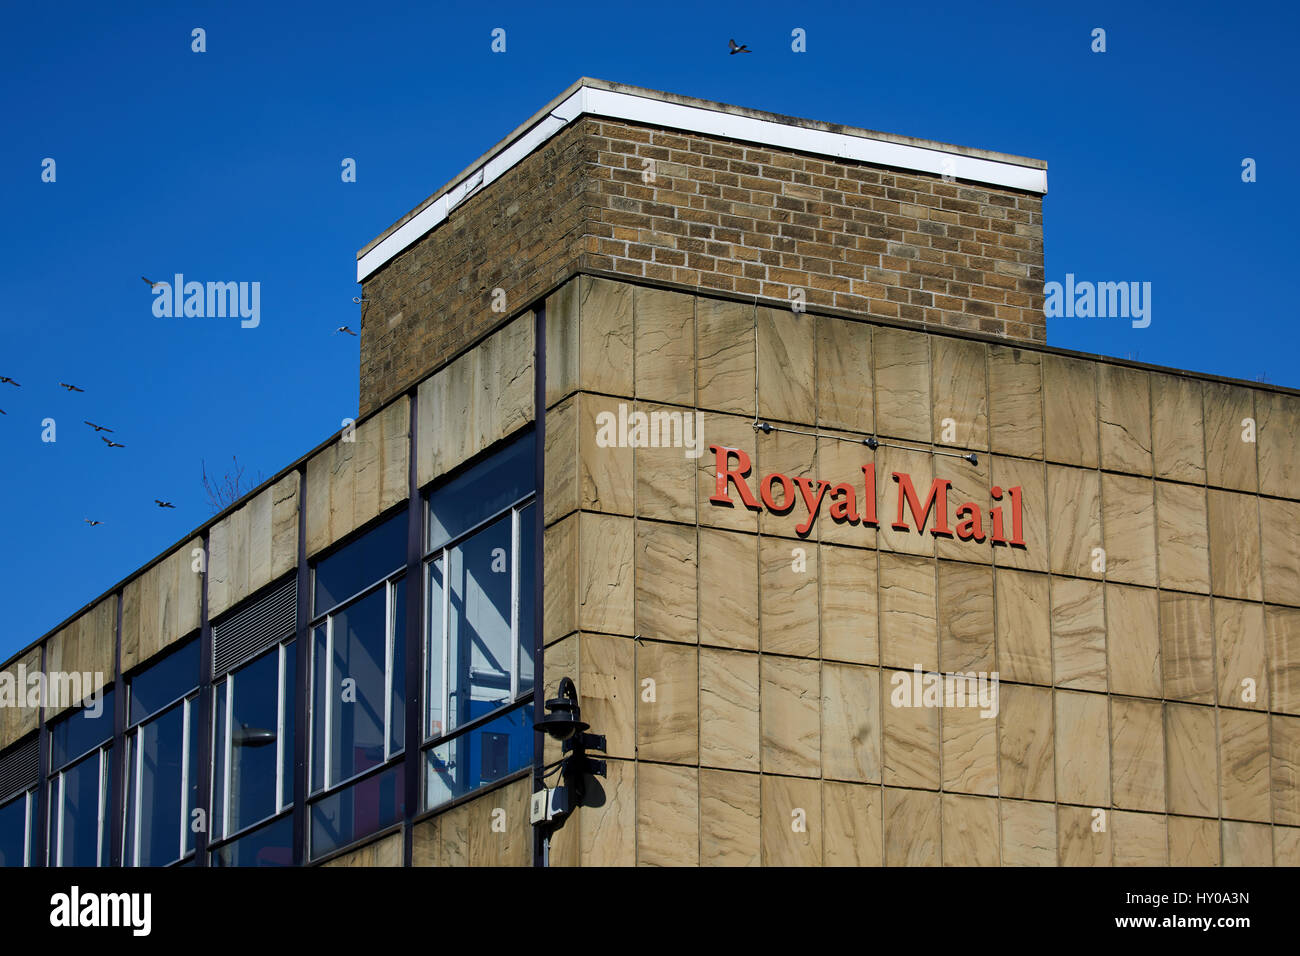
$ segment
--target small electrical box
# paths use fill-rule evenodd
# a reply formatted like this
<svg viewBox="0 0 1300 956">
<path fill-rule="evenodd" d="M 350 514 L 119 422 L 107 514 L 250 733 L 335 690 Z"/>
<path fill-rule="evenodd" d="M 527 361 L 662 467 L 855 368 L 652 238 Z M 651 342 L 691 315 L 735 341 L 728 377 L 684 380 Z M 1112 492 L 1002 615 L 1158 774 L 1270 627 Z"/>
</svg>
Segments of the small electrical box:
<svg viewBox="0 0 1300 956">
<path fill-rule="evenodd" d="M 557 787 L 534 792 L 531 798 L 530 823 L 536 824 L 550 821 L 569 812 L 568 793 L 566 787 Z"/>
</svg>

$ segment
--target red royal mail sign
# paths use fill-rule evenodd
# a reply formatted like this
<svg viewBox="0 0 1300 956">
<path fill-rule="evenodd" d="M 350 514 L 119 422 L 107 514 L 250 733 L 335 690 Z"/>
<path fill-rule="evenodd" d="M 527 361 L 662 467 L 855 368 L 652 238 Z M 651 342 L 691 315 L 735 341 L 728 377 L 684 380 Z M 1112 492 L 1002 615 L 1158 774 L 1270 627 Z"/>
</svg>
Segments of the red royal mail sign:
<svg viewBox="0 0 1300 956">
<path fill-rule="evenodd" d="M 716 457 L 716 490 L 709 500 L 714 505 L 735 508 L 736 503 L 729 494 L 734 484 L 735 493 L 745 508 L 781 515 L 789 514 L 802 504 L 807 516 L 794 529 L 799 536 L 807 536 L 824 505 L 832 522 L 878 527 L 875 463 L 862 466 L 863 482 L 860 488 L 849 482 L 834 483 L 772 472 L 757 481 L 757 498 L 746 480 L 752 470 L 750 457 L 741 449 L 709 445 Z M 890 525 L 893 530 L 924 532 L 933 512 L 931 535 L 984 543 L 983 507 L 972 501 L 961 502 L 951 513 L 955 526 L 950 528 L 948 494 L 952 481 L 938 477 L 933 481 L 923 501 L 918 494 L 909 473 L 893 472 L 891 477 L 897 488 L 895 519 Z M 991 544 L 1024 548 L 1022 487 L 1003 488 L 995 486 L 990 489 L 990 497 L 995 503 L 1010 498 L 1010 536 L 1006 532 L 1006 520 L 1001 503 L 989 508 L 990 529 L 988 539 Z"/>
</svg>

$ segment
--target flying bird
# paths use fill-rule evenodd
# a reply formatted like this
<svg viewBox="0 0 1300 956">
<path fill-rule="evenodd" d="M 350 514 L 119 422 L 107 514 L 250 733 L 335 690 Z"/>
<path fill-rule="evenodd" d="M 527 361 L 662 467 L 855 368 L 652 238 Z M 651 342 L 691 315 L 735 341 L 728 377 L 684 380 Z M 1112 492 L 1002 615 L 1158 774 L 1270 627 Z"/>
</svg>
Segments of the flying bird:
<svg viewBox="0 0 1300 956">
<path fill-rule="evenodd" d="M 93 527 L 102 524 L 103 522 L 97 520 L 87 519 L 83 519 L 85 523 Z"/>
<path fill-rule="evenodd" d="M 161 283 L 158 283 L 150 280 L 145 277 L 141 276 L 142 280 L 146 282 L 152 288 L 154 288 Z"/>
<path fill-rule="evenodd" d="M 346 325 L 340 327 L 335 330 L 335 334 L 342 332 L 354 336 L 358 334 L 354 332 Z"/>
<path fill-rule="evenodd" d="M 104 441 L 109 448 L 121 448 L 126 447 L 125 445 L 120 443 L 116 443 L 107 438 L 100 436 L 102 441 Z"/>
<path fill-rule="evenodd" d="M 174 509 L 176 507 L 170 502 L 166 502 L 159 499 L 154 499 L 156 505 L 161 508 L 170 508 Z"/>
<path fill-rule="evenodd" d="M 18 383 L 11 378 L 4 376 L 0 376 L 0 383 L 7 383 L 15 386 L 16 387 L 21 387 L 20 383 Z"/>
<path fill-rule="evenodd" d="M 734 55 L 741 52 L 752 52 L 746 45 L 742 44 L 738 45 L 734 39 L 730 39 L 729 42 L 729 55 Z"/>
<path fill-rule="evenodd" d="M 7 415 L 7 413 L 2 409 L 0 409 L 0 414 L 4 414 Z"/>
<path fill-rule="evenodd" d="M 83 420 L 83 422 L 93 428 L 97 432 L 107 432 L 112 433 L 113 429 Z"/>
<path fill-rule="evenodd" d="M 59 382 L 59 386 L 64 388 L 70 392 L 84 392 L 84 389 L 78 387 L 70 384 Z"/>
</svg>

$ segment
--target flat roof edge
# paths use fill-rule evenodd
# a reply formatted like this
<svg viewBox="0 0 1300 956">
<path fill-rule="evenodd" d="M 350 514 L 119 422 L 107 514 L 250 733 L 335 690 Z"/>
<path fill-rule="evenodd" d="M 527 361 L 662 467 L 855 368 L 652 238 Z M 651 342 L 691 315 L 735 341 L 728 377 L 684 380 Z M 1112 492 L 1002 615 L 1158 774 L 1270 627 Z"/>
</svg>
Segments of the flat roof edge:
<svg viewBox="0 0 1300 956">
<path fill-rule="evenodd" d="M 1048 192 L 1045 161 L 754 110 L 584 77 L 576 82 L 357 253 L 357 282 L 363 281 L 448 218 L 453 208 L 497 179 L 578 118 L 591 115 L 753 143 L 764 146 L 925 173 L 1041 194 Z"/>
</svg>

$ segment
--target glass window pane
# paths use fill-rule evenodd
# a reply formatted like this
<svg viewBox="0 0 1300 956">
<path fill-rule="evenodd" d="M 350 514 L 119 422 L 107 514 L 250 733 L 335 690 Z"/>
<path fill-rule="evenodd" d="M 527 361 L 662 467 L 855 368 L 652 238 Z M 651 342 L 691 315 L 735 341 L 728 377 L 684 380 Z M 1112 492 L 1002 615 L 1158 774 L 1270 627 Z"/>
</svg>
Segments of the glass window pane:
<svg viewBox="0 0 1300 956">
<path fill-rule="evenodd" d="M 325 787 L 326 761 L 325 704 L 329 696 L 325 691 L 328 679 L 328 623 L 317 626 L 313 633 L 312 688 L 311 718 L 312 722 L 312 780 L 311 791 L 315 792 Z"/>
<path fill-rule="evenodd" d="M 128 795 L 128 811 L 131 816 L 136 816 L 138 803 L 138 858 L 133 858 L 128 848 L 128 860 L 139 866 L 165 866 L 181 857 L 181 823 L 186 795 L 183 791 L 184 741 L 184 706 L 178 706 L 140 727 L 136 735 L 139 765 L 139 782 Z"/>
<path fill-rule="evenodd" d="M 215 705 L 214 710 L 213 740 L 212 813 L 211 827 L 213 840 L 220 840 L 224 835 L 224 808 L 226 749 L 227 744 L 225 714 L 228 683 L 224 682 L 214 688 Z"/>
<path fill-rule="evenodd" d="M 406 596 L 405 577 L 392 584 L 392 609 L 390 627 L 392 654 L 392 664 L 389 670 L 392 686 L 389 691 L 390 699 L 390 729 L 389 754 L 395 754 L 403 750 L 405 739 L 405 657 L 406 633 Z"/>
<path fill-rule="evenodd" d="M 136 784 L 136 763 L 137 735 L 131 734 L 126 737 L 124 743 L 124 790 L 126 806 L 123 837 L 123 865 L 130 866 L 135 864 L 135 848 L 136 816 L 134 809 L 134 799 Z"/>
<path fill-rule="evenodd" d="M 62 798 L 61 831 L 62 854 L 57 861 L 59 865 L 93 867 L 98 865 L 101 842 L 100 824 L 103 790 L 100 777 L 100 759 L 107 751 L 100 751 L 65 771 L 61 777 Z"/>
<path fill-rule="evenodd" d="M 320 800 L 311 807 L 311 856 L 315 859 L 400 820 L 404 812 L 403 766 L 399 764 Z"/>
<path fill-rule="evenodd" d="M 296 704 L 294 691 L 296 686 L 296 644 L 291 642 L 283 647 L 283 680 L 281 688 L 281 703 L 283 731 L 283 737 L 281 741 L 282 777 L 283 788 L 280 797 L 280 806 L 284 807 L 292 802 L 294 797 L 294 782 L 295 718 Z"/>
<path fill-rule="evenodd" d="M 520 545 L 518 558 L 519 568 L 519 611 L 518 632 L 519 650 L 518 673 L 518 691 L 522 695 L 532 691 L 534 675 L 534 649 L 536 561 L 535 557 L 537 508 L 534 503 L 520 510 Z"/>
<path fill-rule="evenodd" d="M 229 775 L 229 833 L 235 833 L 278 812 L 277 775 L 279 702 L 280 680 L 278 647 L 231 674 L 229 695 L 231 748 Z"/>
<path fill-rule="evenodd" d="M 407 512 L 403 510 L 382 524 L 318 563 L 314 575 L 313 618 L 319 616 L 405 565 L 407 550 Z"/>
<path fill-rule="evenodd" d="M 197 639 L 189 642 L 183 647 L 129 680 L 129 704 L 128 725 L 134 725 L 184 696 L 197 687 L 199 682 L 199 645 Z"/>
<path fill-rule="evenodd" d="M 104 691 L 97 701 L 92 701 L 72 715 L 61 720 L 50 728 L 51 746 L 51 770 L 57 770 L 111 739 L 113 735 L 113 688 Z"/>
<path fill-rule="evenodd" d="M 461 725 L 491 711 L 510 699 L 511 672 L 511 514 L 507 514 L 448 552 L 450 600 L 449 617 L 449 645 L 450 709 L 448 730 Z"/>
<path fill-rule="evenodd" d="M 384 762 L 385 746 L 386 680 L 388 621 L 386 589 L 382 588 L 331 617 L 333 651 L 330 663 L 330 685 L 325 687 L 324 639 L 318 641 L 317 677 L 313 705 L 313 739 L 318 765 L 312 774 L 318 788 L 330 786 Z M 320 764 L 327 756 L 329 765 L 328 775 Z"/>
<path fill-rule="evenodd" d="M 25 854 L 27 846 L 28 804 L 27 795 L 23 794 L 0 808 L 0 867 L 20 867 L 25 865 Z"/>
<path fill-rule="evenodd" d="M 198 735 L 199 726 L 197 697 L 193 697 L 186 701 L 185 707 L 187 711 L 187 764 L 185 794 L 185 802 L 182 825 L 182 856 L 196 849 L 196 837 L 193 811 L 199 806 Z"/>
<path fill-rule="evenodd" d="M 253 831 L 228 844 L 213 851 L 211 858 L 212 867 L 289 866 L 293 864 L 293 840 L 292 817 L 288 816 Z"/>
<path fill-rule="evenodd" d="M 531 432 L 431 493 L 429 501 L 430 512 L 428 550 L 439 548 L 471 528 L 503 510 L 535 490 L 535 434 Z"/>
<path fill-rule="evenodd" d="M 428 637 L 426 647 L 427 665 L 426 688 L 426 724 L 427 738 L 435 738 L 442 735 L 444 728 L 444 716 L 443 712 L 445 688 L 443 680 L 444 630 L 444 600 L 443 557 L 428 564 L 428 591 L 426 633 Z"/>
<path fill-rule="evenodd" d="M 529 701 L 480 727 L 429 750 L 426 754 L 426 809 L 435 807 L 531 765 L 533 755 L 532 702 Z"/>
</svg>

